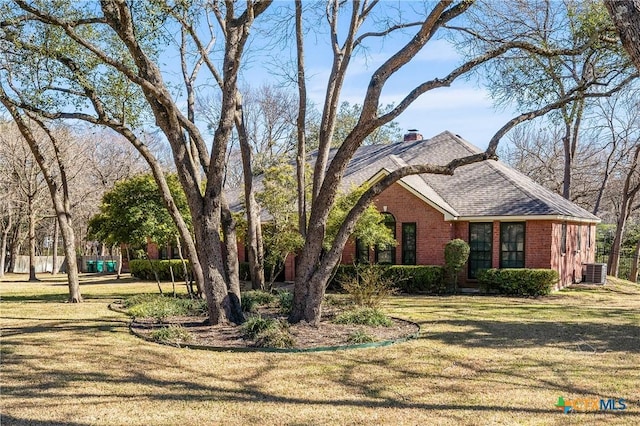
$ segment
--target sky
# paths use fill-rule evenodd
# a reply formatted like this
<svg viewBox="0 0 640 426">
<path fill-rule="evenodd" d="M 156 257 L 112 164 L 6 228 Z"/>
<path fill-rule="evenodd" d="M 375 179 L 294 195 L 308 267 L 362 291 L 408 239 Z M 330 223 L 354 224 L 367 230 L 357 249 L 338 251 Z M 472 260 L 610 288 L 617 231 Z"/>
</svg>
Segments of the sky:
<svg viewBox="0 0 640 426">
<path fill-rule="evenodd" d="M 493 135 L 510 119 L 517 114 L 513 109 L 499 110 L 494 108 L 488 92 L 473 78 L 469 80 L 460 78 L 450 86 L 425 93 L 395 120 L 402 131 L 417 129 L 426 139 L 447 130 L 459 135 L 481 148 L 485 148 Z M 397 103 L 412 89 L 422 82 L 437 77 L 444 77 L 463 61 L 452 45 L 445 40 L 433 38 L 414 59 L 389 80 L 382 95 L 381 104 Z M 365 52 L 361 52 L 352 59 L 340 100 L 353 104 L 361 104 L 371 75 L 380 64 L 404 45 L 407 39 L 407 33 L 396 38 L 372 39 Z M 332 62 L 331 50 L 325 35 L 310 32 L 305 41 L 306 56 L 305 60 L 308 96 L 316 105 L 322 105 Z M 283 65 L 295 63 L 292 51 L 276 51 L 272 48 L 263 48 L 254 44 L 250 50 L 251 62 L 249 69 L 244 71 L 244 80 L 254 86 L 275 81 L 279 71 L 274 69 L 274 62 Z"/>
</svg>

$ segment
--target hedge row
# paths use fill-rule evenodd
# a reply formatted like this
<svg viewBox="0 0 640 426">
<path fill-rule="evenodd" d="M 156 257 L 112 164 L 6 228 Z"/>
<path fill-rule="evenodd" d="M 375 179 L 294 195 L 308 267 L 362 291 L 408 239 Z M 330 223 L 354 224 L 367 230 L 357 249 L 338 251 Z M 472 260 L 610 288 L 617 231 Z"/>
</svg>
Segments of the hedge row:
<svg viewBox="0 0 640 426">
<path fill-rule="evenodd" d="M 155 260 L 137 259 L 129 261 L 129 268 L 132 275 L 143 280 L 155 280 L 153 269 L 158 273 L 158 278 L 162 281 L 170 281 L 171 277 L 170 266 L 173 270 L 174 278 L 177 281 L 184 281 L 184 271 L 182 261 L 178 259 L 166 260 Z M 191 269 L 188 262 L 190 261 L 186 260 L 189 273 L 191 274 Z"/>
<path fill-rule="evenodd" d="M 522 296 L 535 296 L 548 295 L 560 279 L 557 271 L 550 269 L 488 269 L 478 273 L 478 280 L 482 290 L 487 293 L 493 293 Z"/>
<path fill-rule="evenodd" d="M 385 269 L 385 278 L 391 278 L 397 288 L 401 291 L 407 293 L 420 293 L 441 294 L 446 291 L 446 285 L 444 282 L 444 274 L 442 266 L 420 266 L 398 265 L 390 266 L 373 266 Z M 356 267 L 352 265 L 339 265 L 336 273 L 330 284 L 330 288 L 335 289 L 340 289 L 340 282 L 345 280 L 348 277 L 354 277 L 356 274 Z"/>
</svg>

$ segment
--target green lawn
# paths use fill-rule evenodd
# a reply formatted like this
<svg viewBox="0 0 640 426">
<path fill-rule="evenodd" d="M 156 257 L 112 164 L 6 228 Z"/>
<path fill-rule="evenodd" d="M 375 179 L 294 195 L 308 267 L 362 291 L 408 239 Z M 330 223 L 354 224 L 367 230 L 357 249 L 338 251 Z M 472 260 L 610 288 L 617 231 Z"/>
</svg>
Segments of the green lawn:
<svg viewBox="0 0 640 426">
<path fill-rule="evenodd" d="M 384 307 L 389 313 L 418 322 L 423 330 L 418 340 L 382 348 L 304 354 L 240 353 L 177 349 L 142 341 L 129 334 L 125 316 L 106 309 L 110 300 L 129 294 L 157 291 L 155 284 L 84 276 L 81 288 L 87 302 L 75 305 L 64 303 L 66 288 L 64 277 L 51 278 L 42 274 L 40 283 L 20 282 L 25 278 L 14 276 L 0 284 L 0 324 L 2 328 L 0 385 L 1 425 L 64 425 L 352 424 L 461 425 L 496 424 L 640 424 L 640 286 L 611 278 L 606 287 L 565 290 L 540 299 L 470 296 L 438 297 L 395 297 Z M 553 406 L 559 398 L 624 398 L 628 407 L 625 411 L 564 414 Z"/>
</svg>

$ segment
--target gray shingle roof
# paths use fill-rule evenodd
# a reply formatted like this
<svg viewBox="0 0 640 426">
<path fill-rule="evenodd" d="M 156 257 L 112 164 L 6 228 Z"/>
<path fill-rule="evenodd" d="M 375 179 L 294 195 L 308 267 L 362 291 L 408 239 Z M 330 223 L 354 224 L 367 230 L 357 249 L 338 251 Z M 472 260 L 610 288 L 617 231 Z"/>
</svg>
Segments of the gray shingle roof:
<svg viewBox="0 0 640 426">
<path fill-rule="evenodd" d="M 591 222 L 600 222 L 598 218 L 589 212 L 538 184 L 520 172 L 499 161 L 489 160 L 458 168 L 452 176 L 427 174 L 408 176 L 402 179 L 400 183 L 409 188 L 422 199 L 444 213 L 447 219 L 462 219 L 498 217 L 502 218 L 528 216 L 563 218 Z M 427 164 L 444 165 L 452 160 L 482 151 L 459 136 L 447 131 L 430 139 L 383 145 L 363 146 L 357 150 L 347 168 L 341 186 L 345 191 L 363 184 L 382 172 L 390 172 L 407 164 Z M 237 211 L 241 209 L 242 193 L 240 189 L 228 195 L 232 210 Z M 261 177 L 256 177 L 256 189 L 261 188 Z M 315 162 L 315 152 L 310 155 L 310 162 Z M 268 220 L 268 214 L 263 211 L 263 220 Z M 330 160 L 337 150 L 331 150 Z"/>
<path fill-rule="evenodd" d="M 472 218 L 506 216 L 551 216 L 597 222 L 598 218 L 587 211 L 540 185 L 521 173 L 499 161 L 490 160 L 458 168 L 452 176 L 426 174 L 402 178 L 402 184 L 409 187 L 443 211 L 456 218 Z M 430 139 L 385 145 L 360 147 L 346 170 L 343 186 L 360 185 L 382 170 L 392 171 L 406 164 L 431 164 L 444 165 L 453 159 L 480 152 L 479 149 L 460 137 L 449 132 L 444 132 Z"/>
</svg>

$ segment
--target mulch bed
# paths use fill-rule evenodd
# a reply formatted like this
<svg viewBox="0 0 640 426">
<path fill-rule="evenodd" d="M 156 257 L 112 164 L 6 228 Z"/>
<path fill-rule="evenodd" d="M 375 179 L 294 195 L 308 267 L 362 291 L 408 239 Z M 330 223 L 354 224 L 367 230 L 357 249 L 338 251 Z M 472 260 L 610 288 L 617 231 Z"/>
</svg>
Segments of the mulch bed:
<svg viewBox="0 0 640 426">
<path fill-rule="evenodd" d="M 378 327 L 344 324 L 335 324 L 330 321 L 338 311 L 334 309 L 328 309 L 319 325 L 316 327 L 304 322 L 289 325 L 288 330 L 294 340 L 294 350 L 310 350 L 322 348 L 347 347 L 353 345 L 348 339 L 353 332 L 360 330 L 374 337 L 375 343 L 391 342 L 416 337 L 420 330 L 417 324 L 397 318 L 391 318 L 393 324 L 389 327 Z M 243 336 L 241 327 L 233 325 L 219 325 L 211 326 L 206 323 L 207 317 L 177 316 L 164 318 L 162 322 L 148 318 L 136 318 L 131 322 L 130 327 L 133 333 L 151 341 L 151 333 L 161 327 L 176 326 L 183 326 L 192 338 L 187 342 L 162 342 L 178 346 L 205 347 L 220 349 L 256 349 L 256 341 Z M 276 310 L 262 307 L 256 314 L 266 317 L 276 318 L 286 321 L 286 317 L 281 314 Z M 116 310 L 123 310 L 122 306 L 113 303 L 112 307 Z"/>
</svg>

